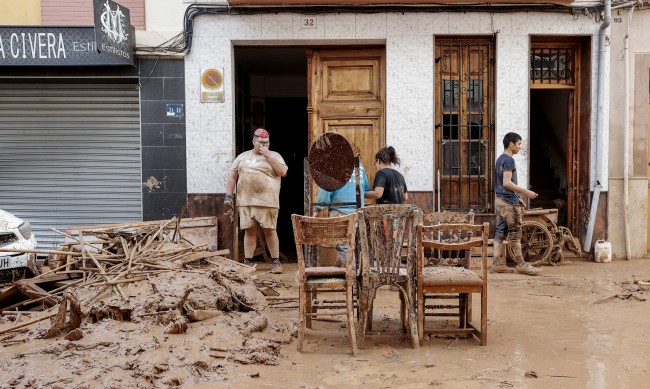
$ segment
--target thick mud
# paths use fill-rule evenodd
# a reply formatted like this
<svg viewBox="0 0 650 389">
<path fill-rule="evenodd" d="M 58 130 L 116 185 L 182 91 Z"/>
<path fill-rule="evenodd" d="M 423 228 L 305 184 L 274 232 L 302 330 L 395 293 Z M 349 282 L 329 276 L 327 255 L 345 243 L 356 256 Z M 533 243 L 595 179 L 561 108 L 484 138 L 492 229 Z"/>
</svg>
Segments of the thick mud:
<svg viewBox="0 0 650 389">
<path fill-rule="evenodd" d="M 344 318 L 314 321 L 313 330 L 307 330 L 304 353 L 296 352 L 296 340 L 298 316 L 297 300 L 280 304 L 225 298 L 231 293 L 205 294 L 210 283 L 191 274 L 162 279 L 154 285 L 158 292 L 153 302 L 149 284 L 124 286 L 132 300 L 129 321 L 115 314 L 130 308 L 118 301 L 96 307 L 96 320 L 83 319 L 80 329 L 70 332 L 63 330 L 55 338 L 39 339 L 52 325 L 49 320 L 0 336 L 0 387 L 61 388 L 507 388 L 643 388 L 650 374 L 650 337 L 646 336 L 650 307 L 648 287 L 633 281 L 650 281 L 650 259 L 605 264 L 567 261 L 556 267 L 545 266 L 541 277 L 506 274 L 490 275 L 488 298 L 488 346 L 483 346 L 475 339 L 438 338 L 425 340 L 423 348 L 412 349 L 408 338 L 400 331 L 398 292 L 383 287 L 378 293 L 372 332 L 366 336 L 366 347 L 355 356 L 350 356 Z M 298 296 L 294 278 L 295 265 L 285 265 L 285 274 L 272 276 L 263 264 L 256 273 L 258 283 L 270 286 L 282 296 Z M 177 309 L 188 287 L 194 287 L 183 303 L 184 331 L 169 331 L 174 318 L 149 320 L 147 314 L 160 311 L 162 306 Z M 0 329 L 13 325 L 5 316 Z M 202 320 L 191 321 L 190 310 Z M 236 296 L 257 294 L 240 293 Z"/>
</svg>

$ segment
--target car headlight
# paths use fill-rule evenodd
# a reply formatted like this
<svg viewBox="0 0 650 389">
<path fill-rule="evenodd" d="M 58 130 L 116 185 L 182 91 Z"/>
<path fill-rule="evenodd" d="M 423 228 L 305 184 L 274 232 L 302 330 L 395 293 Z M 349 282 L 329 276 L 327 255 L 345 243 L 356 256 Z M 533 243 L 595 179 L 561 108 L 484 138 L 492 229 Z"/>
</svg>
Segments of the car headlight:
<svg viewBox="0 0 650 389">
<path fill-rule="evenodd" d="M 28 222 L 23 222 L 18 228 L 18 229 L 21 234 L 25 239 L 29 239 L 30 238 L 32 233 L 31 224 Z"/>
</svg>

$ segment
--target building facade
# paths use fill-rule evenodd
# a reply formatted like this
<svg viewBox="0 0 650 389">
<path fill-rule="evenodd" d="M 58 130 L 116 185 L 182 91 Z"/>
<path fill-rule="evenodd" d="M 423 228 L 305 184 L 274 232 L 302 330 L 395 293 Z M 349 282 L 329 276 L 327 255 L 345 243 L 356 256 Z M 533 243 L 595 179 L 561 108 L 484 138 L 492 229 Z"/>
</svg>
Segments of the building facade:
<svg viewBox="0 0 650 389">
<path fill-rule="evenodd" d="M 646 257 L 650 244 L 648 222 L 648 184 L 649 167 L 648 146 L 650 90 L 650 43 L 646 38 L 650 32 L 650 13 L 647 1 L 642 3 L 624 2 L 622 7 L 613 7 L 611 25 L 611 81 L 610 132 L 608 141 L 610 145 L 609 174 L 608 238 L 611 243 L 614 256 L 620 258 L 635 258 Z"/>
<path fill-rule="evenodd" d="M 499 8 L 499 13 L 478 7 L 346 6 L 301 7 L 246 6 L 230 2 L 230 6 L 193 5 L 191 49 L 185 60 L 187 119 L 187 184 L 189 207 L 198 215 L 218 208 L 224 193 L 229 164 L 237 153 L 249 148 L 251 130 L 264 125 L 271 133 L 271 148 L 282 153 L 289 166 L 289 175 L 284 178 L 280 219 L 287 219 L 291 213 L 303 213 L 303 165 L 310 143 L 325 131 L 337 131 L 362 148 L 363 165 L 372 166 L 374 154 L 383 145 L 394 145 L 402 161 L 400 169 L 415 200 L 422 209 L 473 210 L 484 220 L 494 219 L 493 162 L 503 149 L 501 139 L 510 130 L 522 135 L 523 147 L 516 159 L 519 184 L 541 193 L 529 206 L 560 207 L 560 222 L 584 241 L 589 227 L 590 207 L 597 169 L 604 178 L 608 175 L 609 75 L 603 71 L 604 99 L 597 101 L 601 8 L 553 6 Z M 224 75 L 219 102 L 202 102 L 201 75 L 210 68 Z M 609 180 L 604 179 L 591 239 L 605 239 Z M 597 104 L 603 106 L 603 140 L 597 143 Z M 290 225 L 280 222 L 280 237 L 290 235 Z M 604 51 L 600 64 L 609 69 L 609 50 Z"/>
<path fill-rule="evenodd" d="M 148 47 L 158 46 L 181 31 L 183 5 L 178 0 L 161 9 L 151 6 L 151 15 L 145 13 L 145 0 L 124 0 L 117 3 L 129 9 L 134 30 L 124 33 L 134 34 L 146 52 L 126 65 L 96 51 L 92 1 L 36 1 L 16 2 L 3 0 L 0 4 L 0 156 L 5 166 L 0 174 L 0 207 L 31 222 L 41 248 L 55 248 L 63 238 L 49 228 L 62 230 L 70 226 L 128 222 L 169 218 L 178 214 L 186 200 L 185 121 L 183 110 L 185 88 L 183 56 L 149 55 Z M 174 13 L 176 25 L 172 23 L 166 12 Z"/>
</svg>

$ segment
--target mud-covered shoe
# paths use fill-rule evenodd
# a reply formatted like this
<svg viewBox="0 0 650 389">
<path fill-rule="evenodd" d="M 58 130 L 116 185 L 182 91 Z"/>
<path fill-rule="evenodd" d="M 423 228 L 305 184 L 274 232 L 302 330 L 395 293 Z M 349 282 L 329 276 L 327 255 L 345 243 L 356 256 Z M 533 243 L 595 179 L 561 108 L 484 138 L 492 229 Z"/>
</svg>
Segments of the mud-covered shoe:
<svg viewBox="0 0 650 389">
<path fill-rule="evenodd" d="M 283 272 L 283 270 L 281 262 L 280 263 L 279 259 L 275 259 L 272 264 L 272 266 L 270 272 L 270 273 L 275 274 L 282 274 Z"/>
<path fill-rule="evenodd" d="M 532 266 L 530 263 L 524 263 L 523 265 L 519 265 L 515 267 L 515 272 L 518 273 L 532 276 L 536 276 L 540 274 L 541 270 Z"/>
<path fill-rule="evenodd" d="M 516 270 L 505 265 L 492 265 L 490 268 L 490 272 L 493 273 L 512 273 Z"/>
<path fill-rule="evenodd" d="M 244 258 L 243 262 L 242 263 L 247 266 L 251 266 L 253 265 L 251 260 L 247 258 Z"/>
</svg>

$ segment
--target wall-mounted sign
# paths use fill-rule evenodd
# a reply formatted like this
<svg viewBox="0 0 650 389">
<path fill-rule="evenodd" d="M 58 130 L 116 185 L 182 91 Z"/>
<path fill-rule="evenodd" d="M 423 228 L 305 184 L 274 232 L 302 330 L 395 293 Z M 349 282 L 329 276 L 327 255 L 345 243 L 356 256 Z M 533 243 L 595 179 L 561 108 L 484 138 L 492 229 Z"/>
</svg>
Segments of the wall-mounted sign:
<svg viewBox="0 0 650 389">
<path fill-rule="evenodd" d="M 95 40 L 95 35 L 93 27 L 64 27 L 60 28 L 54 27 L 0 27 L 0 66 L 86 66 L 109 65 L 125 65 L 124 61 L 97 51 Z"/>
<path fill-rule="evenodd" d="M 134 36 L 134 31 L 130 23 L 130 11 L 126 8 L 111 0 L 93 0 L 96 43 L 97 50 L 108 55 L 112 56 L 125 63 L 134 64 L 133 48 Z"/>
<path fill-rule="evenodd" d="M 216 69 L 203 69 L 201 72 L 201 102 L 208 103 L 221 103 L 225 101 L 223 82 L 223 72 Z"/>
<path fill-rule="evenodd" d="M 183 117 L 184 115 L 184 104 L 166 104 L 166 116 L 177 117 Z"/>
</svg>

